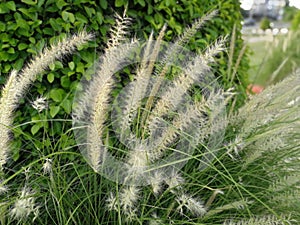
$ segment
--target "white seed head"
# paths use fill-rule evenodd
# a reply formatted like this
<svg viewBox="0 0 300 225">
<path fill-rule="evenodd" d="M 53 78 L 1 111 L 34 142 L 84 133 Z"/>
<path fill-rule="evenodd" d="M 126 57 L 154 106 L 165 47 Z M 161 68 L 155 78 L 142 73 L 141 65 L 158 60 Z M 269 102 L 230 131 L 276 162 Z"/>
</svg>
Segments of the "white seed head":
<svg viewBox="0 0 300 225">
<path fill-rule="evenodd" d="M 180 214 L 184 214 L 183 211 L 183 209 L 184 207 L 191 212 L 193 216 L 197 216 L 197 217 L 205 215 L 207 211 L 205 207 L 202 203 L 201 201 L 197 200 L 186 194 L 182 194 L 176 198 L 176 202 L 177 201 L 179 205 L 177 209 L 179 210 Z"/>
<path fill-rule="evenodd" d="M 160 171 L 155 171 L 153 175 L 153 176 L 150 177 L 150 183 L 154 194 L 157 195 L 160 193 L 161 193 L 162 189 L 162 184 L 164 180 L 163 176 Z"/>
<path fill-rule="evenodd" d="M 118 211 L 118 202 L 115 195 L 114 195 L 111 191 L 107 199 L 106 200 L 107 204 L 106 205 L 109 210 L 113 210 Z"/>
<path fill-rule="evenodd" d="M 7 186 L 2 184 L 2 181 L 0 181 L 0 195 L 3 194 L 7 193 L 8 191 L 8 190 Z"/>
<path fill-rule="evenodd" d="M 125 213 L 133 208 L 134 208 L 136 202 L 137 202 L 139 195 L 139 190 L 137 187 L 133 186 L 130 186 L 123 188 L 120 194 L 120 204 L 122 207 Z"/>
<path fill-rule="evenodd" d="M 38 207 L 36 207 L 35 200 L 34 196 L 33 198 L 34 193 L 33 191 L 26 187 L 25 187 L 21 190 L 20 194 L 19 199 L 17 199 L 11 211 L 10 212 L 11 216 L 15 219 L 22 219 L 27 217 L 32 213 L 37 214 Z"/>
<path fill-rule="evenodd" d="M 42 168 L 44 176 L 46 174 L 52 174 L 52 160 L 47 158 L 46 158 Z"/>
<path fill-rule="evenodd" d="M 174 171 L 169 175 L 169 176 L 165 178 L 165 181 L 169 187 L 172 193 L 173 189 L 179 189 L 182 184 L 184 183 L 184 179 L 178 172 Z"/>
<path fill-rule="evenodd" d="M 31 103 L 31 106 L 36 110 L 39 112 L 41 112 L 47 108 L 48 106 L 46 97 L 43 97 L 41 96 Z"/>
</svg>

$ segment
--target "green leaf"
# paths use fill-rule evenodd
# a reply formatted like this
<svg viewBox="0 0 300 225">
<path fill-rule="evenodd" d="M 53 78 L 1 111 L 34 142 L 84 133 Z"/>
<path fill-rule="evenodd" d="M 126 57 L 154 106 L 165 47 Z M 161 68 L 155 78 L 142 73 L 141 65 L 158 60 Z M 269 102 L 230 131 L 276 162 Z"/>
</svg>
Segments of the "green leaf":
<svg viewBox="0 0 300 225">
<path fill-rule="evenodd" d="M 36 42 L 35 38 L 31 37 L 30 36 L 29 41 L 33 44 L 37 43 Z"/>
<path fill-rule="evenodd" d="M 108 5 L 106 0 L 101 0 L 100 3 L 101 8 L 103 9 L 107 9 L 107 7 Z"/>
<path fill-rule="evenodd" d="M 40 0 L 38 1 L 38 5 L 39 9 L 42 5 L 44 5 L 45 0 Z"/>
<path fill-rule="evenodd" d="M 138 3 L 142 6 L 144 7 L 146 5 L 144 0 L 138 0 Z"/>
<path fill-rule="evenodd" d="M 9 58 L 9 54 L 6 52 L 0 52 L 0 57 L 1 61 L 7 61 Z"/>
<path fill-rule="evenodd" d="M 2 42 L 8 42 L 10 39 L 11 38 L 10 35 L 9 35 L 6 33 L 2 33 L 1 35 L 0 33 L 0 38 Z"/>
<path fill-rule="evenodd" d="M 43 29 L 43 33 L 47 35 L 53 36 L 55 33 L 53 29 L 48 27 L 47 27 Z"/>
<path fill-rule="evenodd" d="M 25 20 L 21 17 L 23 16 L 18 12 L 17 12 L 13 14 L 14 17 L 16 22 L 18 23 L 19 21 L 17 20 Z"/>
<path fill-rule="evenodd" d="M 50 108 L 50 115 L 53 119 L 55 117 L 60 110 L 60 107 L 58 106 L 54 106 L 52 105 L 48 108 Z"/>
<path fill-rule="evenodd" d="M 61 103 L 61 105 L 62 107 L 67 114 L 70 114 L 72 110 L 72 104 L 70 100 L 66 99 Z"/>
<path fill-rule="evenodd" d="M 21 139 L 16 140 L 14 139 L 15 140 L 11 142 L 11 146 L 10 146 L 12 150 L 12 158 L 15 162 L 16 161 L 18 160 L 20 155 L 19 152 L 20 154 L 20 150 L 22 147 L 22 143 Z"/>
<path fill-rule="evenodd" d="M 4 72 L 8 73 L 11 69 L 11 65 L 10 64 L 6 64 L 4 67 Z"/>
<path fill-rule="evenodd" d="M 75 74 L 75 71 L 68 71 L 67 74 L 69 77 Z"/>
<path fill-rule="evenodd" d="M 24 59 L 22 58 L 20 58 L 14 63 L 13 68 L 16 70 L 21 70 L 22 66 L 23 68 L 24 63 Z"/>
<path fill-rule="evenodd" d="M 43 124 L 39 122 L 35 124 L 31 127 L 31 133 L 34 135 L 39 131 L 42 126 L 43 128 Z"/>
<path fill-rule="evenodd" d="M 71 23 L 74 23 L 75 21 L 75 17 L 73 13 L 69 13 L 69 19 Z"/>
<path fill-rule="evenodd" d="M 57 3 L 56 4 L 59 9 L 61 9 L 65 6 L 69 4 L 67 3 L 63 0 L 59 0 L 55 2 Z"/>
<path fill-rule="evenodd" d="M 19 41 L 13 38 L 12 37 L 9 41 L 9 44 L 14 47 L 17 45 L 18 42 Z"/>
<path fill-rule="evenodd" d="M 52 17 L 49 21 L 49 22 L 51 26 L 55 31 L 59 31 L 59 33 L 62 29 L 61 25 L 54 19 Z"/>
<path fill-rule="evenodd" d="M 50 98 L 52 99 L 56 102 L 61 102 L 65 96 L 65 94 L 66 94 L 64 90 L 59 88 L 55 88 L 51 90 L 49 96 L 50 94 Z"/>
<path fill-rule="evenodd" d="M 173 18 L 172 16 L 168 22 L 169 26 L 174 29 L 175 29 L 178 34 L 179 34 L 183 31 L 181 31 L 182 27 L 178 24 L 177 23 L 174 17 Z"/>
<path fill-rule="evenodd" d="M 17 31 L 18 34 L 22 36 L 27 37 L 31 36 L 29 32 L 29 29 L 19 28 Z"/>
<path fill-rule="evenodd" d="M 14 11 L 16 11 L 16 6 L 14 1 L 10 1 L 6 2 L 6 7 L 11 10 Z"/>
<path fill-rule="evenodd" d="M 32 28 L 37 28 L 44 22 L 42 20 L 34 19 L 34 20 L 32 23 L 30 20 L 29 24 L 31 27 Z"/>
<path fill-rule="evenodd" d="M 6 27 L 5 23 L 4 23 L 0 21 L 0 31 L 5 31 Z"/>
<path fill-rule="evenodd" d="M 36 5 L 37 4 L 37 0 L 34 1 L 30 0 L 21 0 L 21 2 L 22 2 L 29 5 Z"/>
<path fill-rule="evenodd" d="M 89 0 L 74 0 L 73 3 L 75 5 L 79 5 L 83 3 L 89 3 L 87 2 L 91 3 L 93 1 Z M 103 0 L 99 0 L 101 1 Z"/>
<path fill-rule="evenodd" d="M 46 40 L 43 39 L 39 40 L 36 44 L 36 48 L 40 53 L 42 51 L 45 45 L 45 41 Z"/>
<path fill-rule="evenodd" d="M 7 31 L 11 30 L 14 31 L 18 28 L 18 27 L 17 23 L 9 23 L 11 24 L 7 23 Z"/>
<path fill-rule="evenodd" d="M 12 48 L 9 48 L 7 52 L 11 54 L 14 54 L 15 52 L 14 48 L 10 47 Z"/>
<path fill-rule="evenodd" d="M 76 20 L 77 20 L 83 23 L 88 23 L 88 19 L 86 17 L 81 14 L 77 12 L 78 13 L 75 13 Z"/>
<path fill-rule="evenodd" d="M 66 75 L 62 77 L 61 78 L 61 86 L 65 88 L 69 88 L 71 83 L 71 82 L 68 76 Z"/>
<path fill-rule="evenodd" d="M 95 61 L 95 57 L 96 57 L 94 52 L 91 52 L 85 51 L 80 54 L 80 55 L 83 60 L 88 63 L 91 62 Z"/>
<path fill-rule="evenodd" d="M 115 0 L 115 7 L 120 7 L 124 5 L 125 5 L 125 4 L 124 0 Z"/>
<path fill-rule="evenodd" d="M 24 43 L 20 43 L 18 46 L 18 50 L 20 50 L 20 51 L 25 49 L 29 46 L 28 45 Z"/>
<path fill-rule="evenodd" d="M 102 24 L 103 22 L 103 18 L 104 20 L 103 15 L 103 14 L 99 12 L 97 12 L 96 15 L 96 19 L 99 24 Z"/>
<path fill-rule="evenodd" d="M 32 48 L 28 48 L 26 51 L 26 52 L 34 54 L 37 54 L 37 51 L 36 50 Z"/>
<path fill-rule="evenodd" d="M 62 17 L 64 21 L 68 21 L 69 17 L 68 16 L 68 12 L 67 11 L 63 11 L 62 13 Z"/>
<path fill-rule="evenodd" d="M 22 12 L 22 14 L 34 21 L 37 20 L 37 14 L 35 13 L 33 13 L 26 8 L 18 8 L 18 11 Z"/>
<path fill-rule="evenodd" d="M 57 13 L 58 9 L 59 10 L 57 6 L 55 5 L 49 5 L 45 10 L 46 12 Z"/>
<path fill-rule="evenodd" d="M 49 83 L 52 83 L 53 82 L 55 77 L 53 73 L 49 73 L 47 76 L 47 79 Z"/>
<path fill-rule="evenodd" d="M 84 68 L 84 64 L 80 62 L 79 62 L 76 67 L 76 72 L 78 72 L 84 74 L 85 69 Z"/>
<path fill-rule="evenodd" d="M 49 68 L 51 71 L 55 70 L 55 64 L 53 63 L 52 62 L 49 66 Z"/>
<path fill-rule="evenodd" d="M 147 13 L 149 15 L 151 15 L 153 11 L 153 7 L 149 4 L 148 6 Z"/>
<path fill-rule="evenodd" d="M 0 3 L 0 14 L 5 14 L 9 12 L 10 11 L 9 8 L 8 9 L 5 3 Z"/>
<path fill-rule="evenodd" d="M 55 66 L 55 69 L 62 69 L 64 67 L 61 61 L 56 61 L 54 62 Z"/>
<path fill-rule="evenodd" d="M 88 16 L 88 17 L 92 17 L 95 13 L 95 9 L 88 7 L 84 6 L 84 8 Z"/>
<path fill-rule="evenodd" d="M 75 22 L 75 18 L 74 14 L 66 11 L 63 11 L 62 13 L 62 17 L 64 21 L 69 22 L 69 20 L 72 24 L 73 23 Z"/>
<path fill-rule="evenodd" d="M 60 122 L 53 122 L 52 125 L 52 129 L 50 131 L 50 135 L 54 136 L 56 134 L 61 134 L 62 128 L 62 126 Z"/>
<path fill-rule="evenodd" d="M 69 68 L 72 70 L 74 70 L 75 66 L 75 63 L 71 61 L 71 62 L 68 63 Z"/>
</svg>

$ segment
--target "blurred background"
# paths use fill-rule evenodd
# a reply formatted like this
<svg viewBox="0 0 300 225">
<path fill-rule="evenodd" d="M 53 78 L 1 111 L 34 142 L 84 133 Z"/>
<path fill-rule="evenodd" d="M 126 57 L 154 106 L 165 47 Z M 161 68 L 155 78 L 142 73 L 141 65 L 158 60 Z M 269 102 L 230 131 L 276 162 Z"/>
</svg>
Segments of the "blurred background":
<svg viewBox="0 0 300 225">
<path fill-rule="evenodd" d="M 242 21 L 243 26 L 242 30 L 243 38 L 248 45 L 251 51 L 250 60 L 250 68 L 249 73 L 251 82 L 262 86 L 266 86 L 277 82 L 281 80 L 298 69 L 300 54 L 299 45 L 297 39 L 299 40 L 299 33 L 300 15 L 299 11 L 300 7 L 300 0 L 241 0 L 241 9 L 244 20 Z"/>
</svg>

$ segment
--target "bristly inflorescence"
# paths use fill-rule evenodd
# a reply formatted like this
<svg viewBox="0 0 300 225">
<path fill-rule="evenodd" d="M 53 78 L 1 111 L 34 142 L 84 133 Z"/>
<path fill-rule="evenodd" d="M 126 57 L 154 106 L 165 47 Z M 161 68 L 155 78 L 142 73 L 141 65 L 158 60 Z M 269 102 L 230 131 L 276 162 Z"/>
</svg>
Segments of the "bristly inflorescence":
<svg viewBox="0 0 300 225">
<path fill-rule="evenodd" d="M 254 96 L 243 106 L 235 116 L 231 118 L 231 122 L 238 130 L 238 134 L 230 146 L 229 152 L 235 152 L 236 154 L 243 153 L 247 153 L 247 157 L 246 165 L 254 161 L 265 153 L 273 153 L 282 151 L 282 149 L 292 148 L 296 147 L 295 143 L 299 141 L 298 129 L 300 121 L 299 120 L 300 99 L 299 97 L 300 85 L 299 74 L 293 74 L 279 84 L 267 88 L 262 94 Z"/>
<path fill-rule="evenodd" d="M 131 18 L 126 16 L 126 11 L 124 11 L 123 16 L 118 15 L 120 14 L 115 14 L 115 22 L 116 24 L 110 30 L 110 37 L 107 42 L 107 46 L 106 50 L 119 46 L 120 44 L 126 40 L 127 31 L 131 22 Z"/>
<path fill-rule="evenodd" d="M 19 72 L 14 70 L 11 73 L 2 91 L 2 95 L 0 99 L 0 140 L 1 138 L 0 147 L 0 174 L 2 175 L 4 166 L 8 159 L 10 151 L 11 150 L 9 146 L 10 140 L 10 135 L 13 123 L 13 114 L 15 109 L 19 103 L 24 94 L 28 89 L 35 81 L 40 73 L 46 70 L 48 66 L 56 60 L 59 60 L 65 56 L 71 53 L 79 46 L 87 42 L 93 38 L 93 35 L 83 31 L 75 35 L 74 35 L 61 41 L 54 45 L 49 48 L 45 48 L 42 53 L 33 58 L 22 71 Z M 42 109 L 40 104 L 35 106 L 37 106 L 39 111 Z"/>
<path fill-rule="evenodd" d="M 264 215 L 266 216 L 257 217 L 246 220 L 238 220 L 240 221 L 229 220 L 223 223 L 223 225 L 265 225 L 269 224 L 276 225 L 282 225 L 291 224 L 291 222 L 295 222 L 290 219 L 288 215 L 287 217 L 284 216 L 280 219 L 275 216 L 269 215 Z"/>
<path fill-rule="evenodd" d="M 33 222 L 39 214 L 39 206 L 36 204 L 34 194 L 35 194 L 34 191 L 27 187 L 23 187 L 20 193 L 19 197 L 15 202 L 12 209 L 11 209 L 10 213 L 13 218 L 19 220 L 26 218 L 31 214 L 34 214 Z"/>
<path fill-rule="evenodd" d="M 151 185 L 154 195 L 168 190 L 176 196 L 179 213 L 186 212 L 194 216 L 203 216 L 206 212 L 205 206 L 201 200 L 193 197 L 182 191 L 181 187 L 185 182 L 180 173 L 180 169 L 185 163 L 186 159 L 192 155 L 195 148 L 207 139 L 211 139 L 209 147 L 213 147 L 215 138 L 210 138 L 216 133 L 214 121 L 221 117 L 226 120 L 222 112 L 225 108 L 228 95 L 218 87 L 213 76 L 210 71 L 210 63 L 214 63 L 214 57 L 224 50 L 226 38 L 219 39 L 202 54 L 195 55 L 182 48 L 204 23 L 212 18 L 217 13 L 213 12 L 196 21 L 174 44 L 170 45 L 167 51 L 162 51 L 163 39 L 166 27 L 165 25 L 154 42 L 152 32 L 148 41 L 144 44 L 136 40 L 124 42 L 129 19 L 117 16 L 117 26 L 112 29 L 112 36 L 108 43 L 108 47 L 100 58 L 98 70 L 92 80 L 85 85 L 85 89 L 77 95 L 77 106 L 73 111 L 74 125 L 77 139 L 81 144 L 81 151 L 93 169 L 106 177 L 124 185 L 119 191 L 118 198 L 113 192 L 108 199 L 108 209 L 121 209 L 124 215 L 130 220 L 138 216 L 139 212 L 138 207 L 141 191 L 139 186 Z M 127 65 L 138 63 L 133 81 L 120 91 L 116 99 L 112 99 L 111 93 L 115 83 L 114 74 Z M 122 159 L 116 159 L 108 149 L 106 142 L 109 117 L 111 115 L 112 127 L 120 142 L 129 150 Z M 200 101 L 193 101 L 189 92 L 195 83 L 202 88 L 202 97 Z M 132 53 L 141 52 L 141 59 L 132 59 Z M 206 165 L 209 165 L 212 154 L 207 154 Z M 179 53 L 186 57 L 182 60 L 178 57 Z M 170 81 L 170 75 L 174 77 Z M 222 129 L 220 125 L 218 129 Z"/>
<path fill-rule="evenodd" d="M 167 45 L 163 42 L 166 26 L 162 28 L 156 41 L 152 32 L 145 43 L 136 40 L 126 41 L 125 37 L 129 23 L 128 18 L 117 17 L 116 27 L 112 28 L 112 36 L 108 43 L 108 47 L 100 58 L 98 68 L 92 80 L 86 84 L 83 92 L 79 92 L 77 100 L 78 107 L 73 108 L 74 124 L 77 140 L 81 145 L 81 152 L 86 158 L 93 170 L 122 185 L 116 193 L 112 192 L 107 200 L 108 209 L 120 212 L 129 220 L 137 219 L 140 213 L 139 208 L 140 200 L 143 193 L 141 186 L 150 186 L 154 197 L 170 193 L 174 196 L 173 205 L 177 205 L 175 211 L 184 217 L 207 217 L 226 210 L 234 209 L 239 210 L 247 207 L 254 202 L 246 199 L 235 199 L 230 203 L 214 208 L 213 204 L 218 193 L 225 193 L 222 191 L 213 193 L 206 203 L 199 197 L 189 193 L 184 187 L 188 183 L 181 173 L 181 169 L 189 159 L 193 157 L 193 151 L 200 146 L 207 151 L 200 154 L 198 172 L 211 168 L 211 162 L 217 160 L 218 149 L 227 148 L 227 155 L 234 159 L 243 157 L 243 169 L 258 159 L 264 158 L 264 152 L 277 151 L 277 149 L 286 149 L 287 141 L 294 149 L 296 145 L 292 137 L 297 136 L 295 127 L 299 125 L 297 87 L 292 87 L 292 82 L 299 82 L 295 76 L 274 88 L 270 88 L 260 96 L 254 97 L 231 118 L 227 118 L 226 107 L 233 94 L 232 90 L 225 91 L 219 87 L 211 70 L 211 64 L 219 53 L 223 51 L 227 38 L 220 38 L 199 54 L 189 54 L 183 47 L 204 23 L 212 18 L 217 12 L 213 12 L 196 21 L 189 29 L 171 45 Z M 131 81 L 115 97 L 111 94 L 116 83 L 114 74 L 130 64 L 138 65 Z M 294 180 L 293 186 L 298 185 L 299 173 L 294 171 L 292 177 L 286 176 L 286 179 L 274 182 L 275 186 L 270 185 L 271 193 L 285 181 Z M 223 140 L 228 124 L 236 133 L 230 143 L 224 144 Z M 194 85 L 198 86 L 201 97 L 196 102 L 190 92 Z M 108 140 L 112 133 L 121 143 L 121 147 L 111 146 Z M 296 152 L 294 157 L 286 156 L 282 153 L 283 158 L 276 165 L 283 164 L 286 160 L 298 160 Z M 264 172 L 271 173 L 269 179 L 273 179 L 272 168 L 263 167 Z M 275 203 L 280 195 L 274 195 L 269 202 Z M 280 87 L 286 91 L 276 90 Z M 112 153 L 122 157 L 116 158 Z M 288 136 L 282 133 L 288 131 Z M 287 104 L 280 104 L 285 100 Z M 285 173 L 280 169 L 278 173 Z M 117 152 L 119 147 L 122 153 Z M 298 193 L 295 189 L 292 194 Z M 137 54 L 139 58 L 133 58 Z"/>
</svg>

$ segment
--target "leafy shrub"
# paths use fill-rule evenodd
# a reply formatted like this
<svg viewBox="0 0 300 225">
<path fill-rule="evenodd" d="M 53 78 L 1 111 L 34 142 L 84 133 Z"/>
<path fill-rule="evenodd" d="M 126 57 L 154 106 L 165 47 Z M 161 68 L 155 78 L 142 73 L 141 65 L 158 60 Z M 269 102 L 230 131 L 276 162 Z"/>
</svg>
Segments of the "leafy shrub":
<svg viewBox="0 0 300 225">
<path fill-rule="evenodd" d="M 260 23 L 260 27 L 262 30 L 266 30 L 270 28 L 271 28 L 270 25 L 270 20 L 269 19 L 265 17 L 265 18 L 262 19 Z"/>
<path fill-rule="evenodd" d="M 286 6 L 284 9 L 283 18 L 283 20 L 287 22 L 291 22 L 293 19 L 295 15 L 300 10 L 295 7 Z"/>
<path fill-rule="evenodd" d="M 299 30 L 300 24 L 300 9 L 294 16 L 292 21 L 291 24 L 291 28 L 294 32 L 295 31 Z"/>
</svg>

